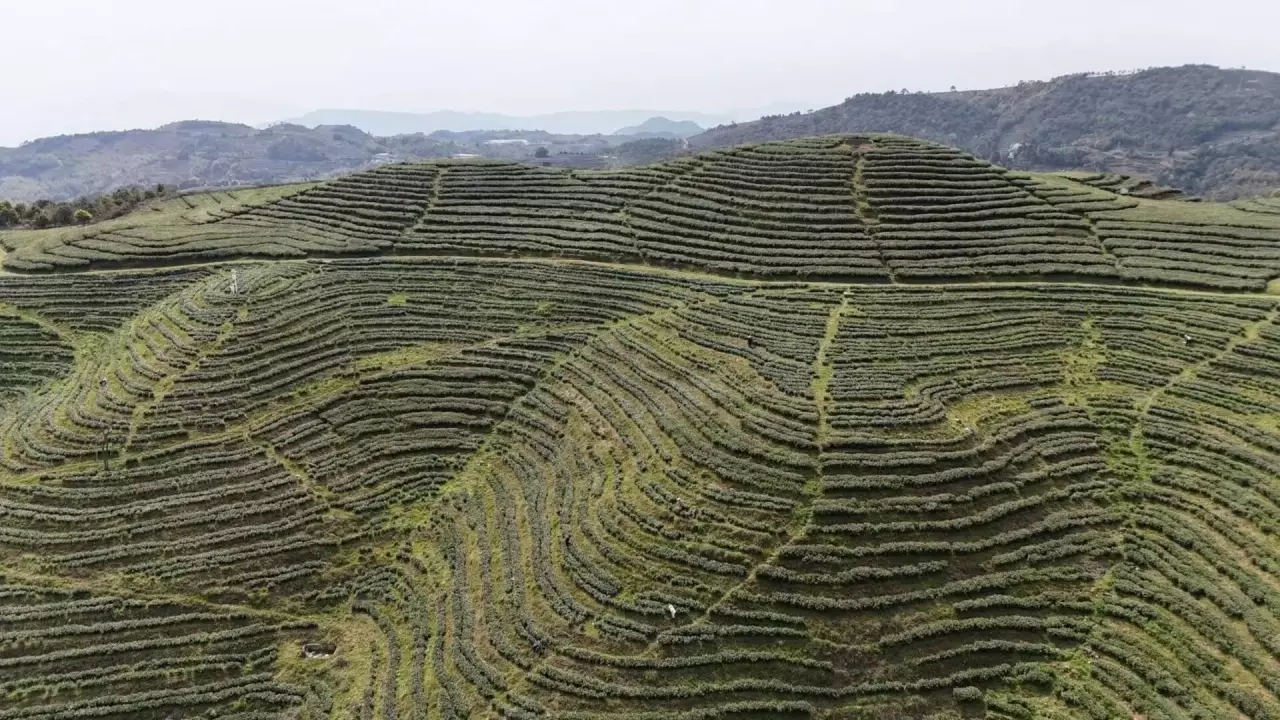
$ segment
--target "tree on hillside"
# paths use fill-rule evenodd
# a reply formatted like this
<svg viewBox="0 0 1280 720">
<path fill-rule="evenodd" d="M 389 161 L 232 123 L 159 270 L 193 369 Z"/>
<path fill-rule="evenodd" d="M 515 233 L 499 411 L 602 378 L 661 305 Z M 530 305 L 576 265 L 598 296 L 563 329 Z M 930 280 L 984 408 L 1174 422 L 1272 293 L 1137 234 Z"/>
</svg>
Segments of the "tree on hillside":
<svg viewBox="0 0 1280 720">
<path fill-rule="evenodd" d="M 85 225 L 95 222 L 113 219 L 129 213 L 142 203 L 153 199 L 168 197 L 176 192 L 176 187 L 157 185 L 153 188 L 126 187 L 117 189 L 110 193 L 94 197 L 86 196 L 70 201 L 55 202 L 48 200 L 37 200 L 29 205 L 0 200 L 0 228 L 14 228 L 33 227 L 38 229 L 76 224 Z"/>
<path fill-rule="evenodd" d="M 546 147 L 540 147 L 535 151 L 534 156 L 536 158 L 542 159 L 548 157 L 550 153 Z"/>
</svg>

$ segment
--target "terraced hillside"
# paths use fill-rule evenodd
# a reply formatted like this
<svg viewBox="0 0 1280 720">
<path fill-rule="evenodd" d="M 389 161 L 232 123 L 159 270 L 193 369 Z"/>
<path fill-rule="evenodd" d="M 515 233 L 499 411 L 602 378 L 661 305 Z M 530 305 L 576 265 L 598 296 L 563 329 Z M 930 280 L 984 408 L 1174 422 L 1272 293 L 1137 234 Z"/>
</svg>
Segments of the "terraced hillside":
<svg viewBox="0 0 1280 720">
<path fill-rule="evenodd" d="M 938 146 L 878 135 L 755 146 L 622 173 L 568 173 L 483 162 L 389 167 L 326 184 L 190 197 L 94 228 L 1 235 L 0 304 L 0 720 L 39 718 L 959 718 L 1266 718 L 1280 716 L 1280 260 L 1280 213 L 1271 199 L 1224 206 L 1112 194 L 1109 179 L 1012 174 Z"/>
<path fill-rule="evenodd" d="M 1015 174 L 949 148 L 894 136 L 848 136 L 766 144 L 712 152 L 666 164 L 621 171 L 567 171 L 496 162 L 457 161 L 389 166 L 327 183 L 185 197 L 120 220 L 87 227 L 0 236 L 9 253 L 2 266 L 15 272 L 167 265 L 236 258 L 282 258 L 396 255 L 576 258 L 697 270 L 747 277 L 898 283 L 983 279 L 1067 279 L 1261 291 L 1280 273 L 1280 216 L 1256 211 L 1270 201 L 1196 207 L 1153 199 L 1166 194 L 1116 176 Z"/>
</svg>

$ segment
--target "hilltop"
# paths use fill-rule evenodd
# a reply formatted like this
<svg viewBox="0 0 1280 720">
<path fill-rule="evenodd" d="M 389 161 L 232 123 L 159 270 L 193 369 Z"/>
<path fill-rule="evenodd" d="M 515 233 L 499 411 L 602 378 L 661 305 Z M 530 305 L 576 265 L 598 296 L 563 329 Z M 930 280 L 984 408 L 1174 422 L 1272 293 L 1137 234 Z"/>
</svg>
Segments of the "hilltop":
<svg viewBox="0 0 1280 720">
<path fill-rule="evenodd" d="M 617 130 L 613 135 L 624 136 L 634 136 L 640 138 L 652 138 L 683 139 L 701 133 L 704 128 L 691 121 L 675 121 L 662 117 L 652 117 L 637 125 L 630 126 Z"/>
<path fill-rule="evenodd" d="M 0 718 L 345 718 L 725 720 L 776 718 L 1172 719 L 1280 716 L 1280 524 L 1280 198 L 1209 204 L 1114 174 L 1013 172 L 949 147 L 893 135 L 850 134 L 716 150 L 641 169 L 578 171 L 481 160 L 391 164 L 331 181 L 184 195 L 90 227 L 0 233 Z"/>
<path fill-rule="evenodd" d="M 1012 167 L 1042 170 L 1081 169 L 1141 176 L 1196 194 L 1218 199 L 1233 199 L 1280 187 L 1280 74 L 1202 66 L 1153 69 L 1131 74 L 1074 75 L 998 89 L 935 93 L 899 92 L 854 95 L 840 104 L 810 113 L 773 116 L 754 122 L 718 127 L 689 140 L 695 147 L 705 148 L 836 133 L 863 132 L 894 132 L 942 142 Z"/>
</svg>

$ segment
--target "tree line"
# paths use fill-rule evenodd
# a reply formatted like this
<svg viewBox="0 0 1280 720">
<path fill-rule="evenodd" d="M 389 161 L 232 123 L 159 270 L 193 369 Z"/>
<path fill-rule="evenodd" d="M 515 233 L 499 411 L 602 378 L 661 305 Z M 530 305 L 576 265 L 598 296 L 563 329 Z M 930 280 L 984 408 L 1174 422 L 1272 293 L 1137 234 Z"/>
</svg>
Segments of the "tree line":
<svg viewBox="0 0 1280 720">
<path fill-rule="evenodd" d="M 119 217 L 130 212 L 144 202 L 176 195 L 177 187 L 158 184 L 153 187 L 132 186 L 118 189 L 110 193 L 94 196 L 85 196 L 69 201 L 38 200 L 30 203 L 14 203 L 0 199 L 0 229 L 41 229 L 74 225 L 83 225 Z"/>
</svg>

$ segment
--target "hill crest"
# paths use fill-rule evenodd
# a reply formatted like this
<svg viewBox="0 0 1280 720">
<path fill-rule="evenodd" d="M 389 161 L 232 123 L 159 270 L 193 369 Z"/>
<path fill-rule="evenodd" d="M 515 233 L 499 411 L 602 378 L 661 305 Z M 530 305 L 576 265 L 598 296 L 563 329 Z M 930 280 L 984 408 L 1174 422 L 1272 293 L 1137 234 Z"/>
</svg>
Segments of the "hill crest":
<svg viewBox="0 0 1280 720">
<path fill-rule="evenodd" d="M 637 136 L 641 138 L 668 138 L 681 139 L 693 136 L 702 132 L 703 128 L 693 121 L 673 121 L 661 116 L 654 116 L 639 124 L 622 128 L 614 132 L 614 136 Z"/>
<path fill-rule="evenodd" d="M 1006 170 L 945 146 L 888 135 L 853 135 L 771 143 L 710 152 L 644 168 L 613 171 L 570 171 L 474 160 L 390 165 L 318 185 L 188 197 L 169 204 L 170 212 L 144 213 L 93 226 L 0 236 L 8 251 L 4 267 L 21 271 L 148 265 L 246 257 L 336 257 L 346 255 L 529 255 L 662 265 L 745 277 L 880 282 L 922 282 L 965 279 L 1077 279 L 1263 291 L 1280 273 L 1280 216 L 1254 208 L 1146 199 L 1142 192 L 1166 193 L 1104 175 L 1039 175 Z"/>
</svg>

